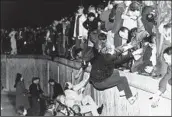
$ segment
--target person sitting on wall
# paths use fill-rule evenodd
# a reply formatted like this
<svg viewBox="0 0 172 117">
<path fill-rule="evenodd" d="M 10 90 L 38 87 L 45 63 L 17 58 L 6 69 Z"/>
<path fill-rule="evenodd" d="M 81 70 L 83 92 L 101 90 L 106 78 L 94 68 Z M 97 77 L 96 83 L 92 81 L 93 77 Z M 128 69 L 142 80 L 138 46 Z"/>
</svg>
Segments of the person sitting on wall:
<svg viewBox="0 0 172 117">
<path fill-rule="evenodd" d="M 61 84 L 56 82 L 54 79 L 50 79 L 49 82 L 50 85 L 53 89 L 53 93 L 51 99 L 55 100 L 56 99 L 58 95 L 64 94 L 63 88 L 62 88 Z"/>
<path fill-rule="evenodd" d="M 103 105 L 100 106 L 102 107 L 98 107 L 97 105 L 91 97 L 92 96 L 86 95 L 88 96 L 83 96 L 83 93 L 85 89 L 84 88 L 85 86 L 88 82 L 89 77 L 87 77 L 83 79 L 79 84 L 75 85 L 74 85 L 69 82 L 65 83 L 65 103 L 68 107 L 72 108 L 75 104 L 76 105 L 80 106 L 81 110 L 81 112 L 79 113 L 84 114 L 90 112 L 91 112 L 93 116 L 98 116 L 102 113 L 103 107 Z"/>
<path fill-rule="evenodd" d="M 123 52 L 134 47 L 129 44 L 128 45 L 121 47 L 119 47 L 114 50 L 109 48 L 110 49 L 102 49 L 98 56 L 97 56 L 92 65 L 92 69 L 91 69 L 89 81 L 93 86 L 96 89 L 100 91 L 105 90 L 111 88 L 115 86 L 117 86 L 118 90 L 120 91 L 120 95 L 122 96 L 126 96 L 126 97 L 130 104 L 133 104 L 136 100 L 139 94 L 133 95 L 130 88 L 126 77 L 121 77 L 118 70 L 114 70 L 115 61 L 118 60 L 119 54 L 120 56 Z"/>
<path fill-rule="evenodd" d="M 92 51 L 90 51 L 84 52 L 80 50 L 76 51 L 76 55 L 81 58 L 82 56 L 82 62 L 81 67 L 79 71 L 75 76 L 75 79 L 79 78 L 82 74 L 83 76 L 83 74 L 87 67 L 93 64 L 94 58 L 95 60 L 98 53 L 99 48 L 101 48 L 105 47 L 107 40 L 106 42 L 107 37 L 106 34 L 97 32 L 97 33 L 93 35 L 92 33 L 90 36 L 90 38 L 92 42 L 94 45 L 92 48 Z"/>
<path fill-rule="evenodd" d="M 154 108 L 157 107 L 160 99 L 160 95 L 161 97 L 166 91 L 168 82 L 170 81 L 172 77 L 171 76 L 171 60 L 172 50 L 172 46 L 167 48 L 166 48 L 163 53 L 163 57 L 165 61 L 168 66 L 167 71 L 164 77 L 160 80 L 159 85 L 159 90 L 153 95 L 154 96 L 149 99 L 153 99 L 153 102 L 151 106 Z"/>
</svg>

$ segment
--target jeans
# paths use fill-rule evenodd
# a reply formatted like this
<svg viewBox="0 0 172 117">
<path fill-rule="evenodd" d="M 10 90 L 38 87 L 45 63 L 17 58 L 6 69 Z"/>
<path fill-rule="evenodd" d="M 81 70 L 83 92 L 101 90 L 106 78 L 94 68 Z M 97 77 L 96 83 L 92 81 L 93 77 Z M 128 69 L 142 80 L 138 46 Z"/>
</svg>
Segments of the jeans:
<svg viewBox="0 0 172 117">
<path fill-rule="evenodd" d="M 80 48 L 81 48 L 81 39 L 75 38 L 75 44 L 77 49 Z"/>
<path fill-rule="evenodd" d="M 129 99 L 131 96 L 132 98 L 132 93 L 130 88 L 126 77 L 124 76 L 120 76 L 119 72 L 118 70 L 114 70 L 113 74 L 102 82 L 94 82 L 96 83 L 90 82 L 93 84 L 94 88 L 96 88 L 98 90 L 103 90 L 111 88 L 117 86 L 118 90 L 120 91 L 124 91 L 125 93 L 126 98 Z"/>
</svg>

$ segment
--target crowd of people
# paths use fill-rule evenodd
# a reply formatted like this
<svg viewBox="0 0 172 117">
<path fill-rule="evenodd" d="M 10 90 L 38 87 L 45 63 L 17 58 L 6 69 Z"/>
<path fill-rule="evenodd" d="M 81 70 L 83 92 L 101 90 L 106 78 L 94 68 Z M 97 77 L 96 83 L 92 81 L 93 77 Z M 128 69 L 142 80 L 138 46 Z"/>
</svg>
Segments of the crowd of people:
<svg viewBox="0 0 172 117">
<path fill-rule="evenodd" d="M 32 83 L 29 87 L 29 90 L 26 90 L 23 76 L 19 73 L 17 73 L 14 87 L 16 88 L 16 108 L 17 114 L 26 116 L 82 116 L 85 114 L 90 112 L 93 116 L 98 116 L 102 113 L 103 107 L 103 103 L 99 108 L 98 106 L 94 101 L 90 95 L 84 95 L 85 87 L 89 78 L 89 77 L 85 78 L 78 84 L 74 85 L 70 82 L 66 82 L 64 86 L 64 90 L 61 85 L 61 84 L 57 83 L 54 79 L 50 79 L 48 83 L 52 89 L 52 91 L 49 96 L 45 96 L 43 91 L 40 85 L 40 79 L 41 78 L 37 77 L 32 78 Z"/>
<path fill-rule="evenodd" d="M 78 73 L 75 77 L 76 79 L 83 76 L 84 72 L 87 67 L 92 66 L 89 78 L 82 79 L 80 83 L 75 86 L 70 83 L 65 83 L 65 90 L 53 98 L 57 102 L 61 109 L 59 111 L 57 105 L 51 107 L 57 110 L 55 113 L 61 113 L 69 115 L 73 112 L 73 115 L 77 114 L 81 115 L 88 112 L 92 112 L 92 114 L 96 116 L 100 114 L 103 108 L 103 105 L 99 108 L 90 96 L 83 97 L 82 90 L 88 82 L 97 90 L 105 90 L 112 87 L 117 86 L 121 97 L 125 96 L 131 105 L 136 101 L 139 93 L 133 94 L 130 88 L 126 76 L 120 76 L 119 71 L 114 69 L 128 70 L 132 73 L 136 73 L 149 76 L 157 76 L 155 73 L 157 62 L 157 48 L 159 48 L 159 57 L 167 63 L 168 67 L 167 72 L 160 82 L 159 90 L 149 99 L 153 99 L 152 107 L 156 107 L 161 96 L 166 90 L 167 84 L 171 84 L 171 54 L 172 50 L 171 41 L 171 18 L 165 16 L 163 23 L 160 24 L 157 32 L 156 28 L 157 24 L 157 15 L 155 7 L 152 1 L 121 1 L 111 0 L 106 4 L 101 4 L 96 7 L 91 4 L 87 10 L 82 6 L 78 6 L 75 15 L 69 18 L 64 18 L 59 21 L 55 21 L 49 26 L 45 28 L 40 28 L 34 29 L 26 27 L 18 30 L 14 29 L 10 31 L 1 30 L 1 46 L 2 50 L 1 53 L 14 55 L 19 54 L 38 54 L 48 55 L 53 58 L 57 56 L 64 57 L 70 59 L 82 59 L 82 65 Z M 38 109 L 39 95 L 43 93 L 39 85 L 34 85 L 39 83 L 39 78 L 35 78 L 29 90 L 32 96 L 32 106 L 34 111 L 34 115 L 40 115 L 40 109 Z M 157 38 L 156 33 L 162 34 L 160 47 L 157 47 Z M 53 85 L 58 84 L 52 79 L 49 84 Z M 20 111 L 23 110 L 22 115 L 24 112 L 23 107 Z M 81 91 L 81 95 L 77 93 Z"/>
</svg>

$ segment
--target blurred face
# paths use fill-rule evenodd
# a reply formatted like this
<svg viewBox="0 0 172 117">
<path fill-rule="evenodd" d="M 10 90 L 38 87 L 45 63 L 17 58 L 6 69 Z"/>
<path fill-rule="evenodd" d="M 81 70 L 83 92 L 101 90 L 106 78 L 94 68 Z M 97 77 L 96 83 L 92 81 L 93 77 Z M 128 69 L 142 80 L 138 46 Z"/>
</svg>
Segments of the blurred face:
<svg viewBox="0 0 172 117">
<path fill-rule="evenodd" d="M 70 89 L 74 88 L 73 87 L 73 85 L 69 82 L 68 81 L 65 85 L 65 88 Z"/>
<path fill-rule="evenodd" d="M 78 14 L 83 14 L 84 9 L 80 8 L 79 10 L 78 8 Z"/>
<path fill-rule="evenodd" d="M 88 17 L 89 21 L 91 21 L 91 23 L 94 19 L 94 17 Z"/>
<path fill-rule="evenodd" d="M 73 109 L 75 113 L 80 113 L 79 108 L 79 106 L 75 105 L 71 108 Z"/>
<path fill-rule="evenodd" d="M 119 36 L 126 40 L 128 39 L 128 30 L 123 30 L 125 31 L 120 31 L 119 34 Z"/>
<path fill-rule="evenodd" d="M 140 11 L 137 11 L 137 10 L 133 12 L 132 15 L 138 17 L 141 15 Z"/>
<path fill-rule="evenodd" d="M 103 11 L 103 9 L 99 9 L 101 8 L 97 9 L 98 14 L 101 14 Z"/>
<path fill-rule="evenodd" d="M 107 7 L 109 8 L 107 9 L 112 9 L 113 8 L 113 4 L 110 2 L 109 2 Z"/>
<path fill-rule="evenodd" d="M 65 96 L 63 95 L 61 95 L 57 97 L 57 100 L 63 104 L 65 104 Z"/>
<path fill-rule="evenodd" d="M 96 11 L 95 7 L 91 6 L 88 8 L 88 12 L 91 13 L 89 12 L 96 13 Z"/>
<path fill-rule="evenodd" d="M 58 25 L 58 21 L 54 21 L 53 24 L 54 27 Z"/>
<path fill-rule="evenodd" d="M 166 40 L 170 41 L 171 44 L 171 28 L 167 28 L 169 29 L 165 29 L 164 33 L 164 37 L 165 35 Z"/>
<path fill-rule="evenodd" d="M 39 84 L 39 79 L 35 80 L 34 81 L 35 84 Z"/>
<path fill-rule="evenodd" d="M 53 87 L 54 83 L 55 82 L 50 82 L 50 86 L 51 84 Z"/>
<path fill-rule="evenodd" d="M 171 65 L 171 55 L 169 55 L 165 53 L 164 56 L 165 62 L 169 65 Z"/>
<path fill-rule="evenodd" d="M 151 73 L 153 69 L 153 67 L 151 66 L 146 66 L 145 70 L 147 73 Z"/>
<path fill-rule="evenodd" d="M 82 52 L 80 51 L 77 55 L 78 58 L 81 58 L 82 56 Z"/>
</svg>

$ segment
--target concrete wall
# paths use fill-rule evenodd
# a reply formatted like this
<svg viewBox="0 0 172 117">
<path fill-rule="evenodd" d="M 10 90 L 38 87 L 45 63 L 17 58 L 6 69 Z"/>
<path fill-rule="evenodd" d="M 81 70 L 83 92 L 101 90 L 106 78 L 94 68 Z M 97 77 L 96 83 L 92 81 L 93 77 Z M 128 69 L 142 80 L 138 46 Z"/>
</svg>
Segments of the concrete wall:
<svg viewBox="0 0 172 117">
<path fill-rule="evenodd" d="M 140 76 L 136 74 L 133 74 L 125 72 L 120 72 L 121 75 L 123 75 L 127 76 L 130 85 L 133 92 L 137 92 L 139 93 L 139 97 L 137 101 L 134 105 L 130 105 L 126 100 L 125 98 L 121 98 L 119 97 L 119 93 L 116 87 L 109 89 L 105 91 L 96 91 L 92 86 L 88 85 L 86 90 L 86 94 L 90 94 L 95 100 L 98 105 L 104 104 L 104 109 L 102 115 L 105 116 L 128 116 L 126 115 L 132 116 L 155 115 L 153 116 L 160 115 L 171 115 L 171 86 L 168 85 L 167 91 L 166 92 L 160 102 L 159 107 L 154 109 L 150 107 L 151 102 L 149 98 L 152 94 L 154 92 L 158 89 L 158 85 L 159 81 L 145 76 Z M 48 94 L 49 89 L 48 84 L 47 82 L 49 78 L 53 78 L 58 82 L 60 82 L 63 86 L 65 82 L 69 81 L 75 84 L 76 84 L 80 81 L 73 79 L 74 74 L 76 74 L 80 66 L 79 62 L 70 61 L 65 59 L 60 58 L 56 58 L 54 62 L 50 61 L 49 57 L 36 56 L 38 57 L 32 56 L 1 56 L 1 76 L 2 84 L 5 85 L 6 90 L 9 91 L 13 92 L 16 90 L 12 87 L 14 86 L 15 77 L 16 73 L 22 73 L 25 80 L 26 87 L 28 88 L 31 83 L 31 81 L 32 77 L 37 76 L 41 78 L 41 85 L 46 94 Z M 91 68 L 88 68 L 87 72 L 89 72 Z M 89 75 L 85 72 L 85 76 Z"/>
</svg>

